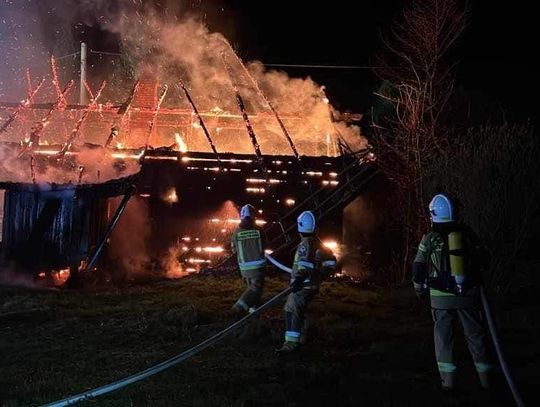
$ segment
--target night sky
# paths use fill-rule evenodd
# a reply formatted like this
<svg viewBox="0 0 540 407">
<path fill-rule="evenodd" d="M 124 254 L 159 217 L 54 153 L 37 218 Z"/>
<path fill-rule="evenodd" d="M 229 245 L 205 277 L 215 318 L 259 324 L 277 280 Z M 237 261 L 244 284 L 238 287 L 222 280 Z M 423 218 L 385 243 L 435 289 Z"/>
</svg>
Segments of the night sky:
<svg viewBox="0 0 540 407">
<path fill-rule="evenodd" d="M 315 2 L 278 0 L 270 2 L 239 0 L 193 0 L 185 3 L 185 9 L 201 14 L 211 30 L 222 32 L 231 41 L 243 59 L 258 59 L 267 63 L 350 65 L 370 66 L 374 56 L 381 50 L 380 33 L 385 33 L 407 2 L 394 0 L 365 0 L 353 3 L 349 1 Z M 533 70 L 535 20 L 534 5 L 503 2 L 471 1 L 471 21 L 455 52 L 460 63 L 458 67 L 458 83 L 479 105 L 491 105 L 491 111 L 506 118 L 523 120 L 536 114 L 533 91 L 537 82 Z M 101 10 L 115 12 L 115 1 L 104 2 L 84 0 L 3 0 L 0 4 L 0 52 L 3 56 L 0 66 L 0 99 L 5 99 L 10 93 L 6 91 L 19 73 L 14 73 L 14 67 L 36 67 L 51 52 L 58 54 L 76 51 L 78 39 L 87 41 L 92 49 L 115 51 L 119 49 L 117 36 L 101 29 L 98 17 L 86 12 L 89 6 L 100 3 Z M 371 69 L 341 70 L 294 68 L 283 68 L 293 76 L 311 75 L 316 81 L 327 86 L 329 96 L 334 104 L 342 110 L 366 111 L 372 103 L 372 93 L 380 81 Z M 167 1 L 152 1 L 166 8 Z"/>
</svg>

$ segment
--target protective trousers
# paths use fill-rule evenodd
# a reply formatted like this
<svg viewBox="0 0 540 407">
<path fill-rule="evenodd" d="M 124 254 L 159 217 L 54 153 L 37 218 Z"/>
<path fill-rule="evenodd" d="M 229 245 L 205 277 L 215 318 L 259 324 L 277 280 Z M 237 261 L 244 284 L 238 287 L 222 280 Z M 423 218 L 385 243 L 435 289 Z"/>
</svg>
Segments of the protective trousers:
<svg viewBox="0 0 540 407">
<path fill-rule="evenodd" d="M 285 322 L 286 326 L 285 337 L 285 342 L 303 342 L 305 338 L 302 338 L 302 332 L 304 328 L 306 320 L 306 314 L 308 306 L 316 295 L 317 291 L 313 290 L 303 289 L 297 292 L 289 294 L 284 307 L 285 315 Z"/>
<path fill-rule="evenodd" d="M 243 278 L 246 284 L 246 288 L 245 290 L 237 301 L 236 304 L 246 311 L 248 311 L 252 307 L 257 307 L 260 303 L 262 294 L 264 286 L 264 270 L 251 270 L 247 273 L 242 273 Z"/>
<path fill-rule="evenodd" d="M 463 309 L 432 309 L 432 314 L 434 322 L 434 338 L 436 358 L 442 382 L 443 387 L 450 388 L 454 387 L 457 367 L 454 363 L 453 353 L 454 339 L 454 321 L 459 321 L 463 328 L 465 338 L 479 377 L 482 387 L 489 387 L 489 372 L 491 368 L 489 361 L 487 346 L 487 337 L 483 322 L 483 315 L 480 309 L 476 308 L 465 308 Z"/>
</svg>

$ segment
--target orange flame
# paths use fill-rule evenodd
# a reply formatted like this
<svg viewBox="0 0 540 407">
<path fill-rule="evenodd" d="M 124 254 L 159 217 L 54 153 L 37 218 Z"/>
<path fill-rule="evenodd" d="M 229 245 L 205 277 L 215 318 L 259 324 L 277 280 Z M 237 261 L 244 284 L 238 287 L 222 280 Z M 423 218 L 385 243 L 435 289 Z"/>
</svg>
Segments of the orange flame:
<svg viewBox="0 0 540 407">
<path fill-rule="evenodd" d="M 176 143 L 180 152 L 184 153 L 189 151 L 186 143 L 183 139 L 180 133 L 174 133 Z"/>
</svg>

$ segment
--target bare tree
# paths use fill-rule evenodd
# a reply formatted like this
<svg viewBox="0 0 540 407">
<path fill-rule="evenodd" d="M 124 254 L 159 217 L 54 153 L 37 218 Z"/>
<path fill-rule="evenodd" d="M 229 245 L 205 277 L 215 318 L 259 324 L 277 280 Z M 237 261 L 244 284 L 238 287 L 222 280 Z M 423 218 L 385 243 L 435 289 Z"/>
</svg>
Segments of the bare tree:
<svg viewBox="0 0 540 407">
<path fill-rule="evenodd" d="M 450 49 L 462 33 L 466 24 L 466 8 L 457 0 L 416 0 L 404 11 L 403 18 L 395 26 L 388 38 L 383 39 L 387 52 L 379 58 L 377 65 L 383 67 L 377 72 L 387 85 L 375 94 L 390 108 L 390 114 L 372 123 L 374 142 L 379 148 L 379 161 L 382 168 L 395 186 L 399 202 L 398 215 L 403 226 L 403 261 L 400 272 L 401 281 L 405 278 L 413 247 L 428 223 L 427 212 L 424 207 L 424 187 L 425 163 L 438 152 L 446 148 L 448 133 L 444 124 L 445 113 L 454 88 L 454 66 L 448 62 Z"/>
<path fill-rule="evenodd" d="M 535 182 L 540 170 L 540 143 L 532 124 L 517 124 L 491 125 L 470 129 L 465 133 L 452 139 L 451 146 L 440 156 L 434 158 L 428 165 L 430 174 L 426 181 L 426 188 L 433 189 L 441 187 L 455 199 L 462 219 L 477 233 L 491 260 L 489 269 L 484 270 L 484 283 L 492 291 L 502 297 L 509 296 L 534 284 L 538 268 L 539 256 L 536 241 L 540 223 L 540 190 Z"/>
</svg>

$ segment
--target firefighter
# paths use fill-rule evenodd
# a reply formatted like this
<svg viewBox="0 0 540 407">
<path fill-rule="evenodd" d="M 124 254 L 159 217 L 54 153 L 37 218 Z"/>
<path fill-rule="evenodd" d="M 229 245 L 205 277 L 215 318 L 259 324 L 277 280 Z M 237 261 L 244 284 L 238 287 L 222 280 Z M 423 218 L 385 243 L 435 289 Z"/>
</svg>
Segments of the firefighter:
<svg viewBox="0 0 540 407">
<path fill-rule="evenodd" d="M 454 332 L 453 323 L 458 321 L 461 325 L 482 386 L 486 390 L 489 386 L 489 375 L 491 367 L 489 361 L 486 341 L 487 339 L 480 299 L 480 265 L 478 261 L 478 250 L 474 250 L 473 234 L 462 225 L 456 222 L 452 203 L 446 195 L 438 194 L 432 200 L 429 206 L 433 229 L 422 238 L 412 267 L 412 278 L 415 291 L 419 298 L 425 298 L 429 294 L 434 324 L 435 353 L 443 390 L 452 390 L 455 386 L 457 368 L 453 356 Z"/>
<path fill-rule="evenodd" d="M 264 284 L 266 260 L 264 254 L 264 249 L 262 235 L 260 230 L 255 223 L 255 208 L 251 205 L 245 205 L 241 208 L 240 215 L 241 220 L 239 226 L 233 233 L 231 240 L 231 246 L 232 250 L 237 256 L 238 266 L 242 277 L 246 284 L 246 288 L 241 296 L 232 307 L 233 312 L 240 314 L 254 311 L 260 302 Z"/>
<path fill-rule="evenodd" d="M 281 348 L 275 351 L 279 353 L 289 353 L 298 349 L 301 344 L 305 342 L 305 321 L 307 308 L 318 292 L 322 281 L 335 272 L 337 264 L 336 259 L 332 253 L 324 247 L 316 235 L 316 220 L 314 214 L 310 211 L 305 211 L 297 218 L 297 229 L 301 236 L 301 240 L 296 251 L 291 276 L 291 284 L 292 292 L 288 297 L 284 308 L 285 318 L 285 340 Z"/>
</svg>

